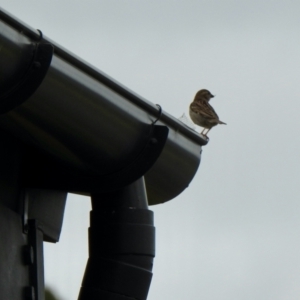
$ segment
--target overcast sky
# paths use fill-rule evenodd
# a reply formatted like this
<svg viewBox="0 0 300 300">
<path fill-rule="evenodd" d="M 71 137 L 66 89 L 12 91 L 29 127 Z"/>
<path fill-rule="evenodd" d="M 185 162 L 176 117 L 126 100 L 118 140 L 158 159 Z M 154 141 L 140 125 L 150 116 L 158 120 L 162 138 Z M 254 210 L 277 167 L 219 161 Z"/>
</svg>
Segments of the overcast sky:
<svg viewBox="0 0 300 300">
<path fill-rule="evenodd" d="M 1 6 L 31 26 L 42 30 L 45 35 L 73 52 L 145 98 L 161 105 L 164 110 L 176 117 L 183 115 L 198 89 L 207 88 L 216 96 L 211 103 L 227 126 L 218 126 L 209 133 L 210 141 L 203 149 L 201 165 L 189 188 L 172 201 L 150 208 L 155 212 L 156 240 L 157 245 L 153 279 L 147 300 L 184 300 L 188 299 L 221 300 L 271 300 L 300 299 L 300 136 L 298 132 L 300 127 L 299 111 L 300 105 L 300 1 L 222 0 L 191 1 L 143 0 L 72 1 L 68 0 L 1 0 Z M 52 287 L 63 300 L 76 299 L 78 294 L 87 258 L 87 232 L 90 204 L 89 198 L 69 195 L 60 243 L 45 245 L 46 283 Z"/>
</svg>

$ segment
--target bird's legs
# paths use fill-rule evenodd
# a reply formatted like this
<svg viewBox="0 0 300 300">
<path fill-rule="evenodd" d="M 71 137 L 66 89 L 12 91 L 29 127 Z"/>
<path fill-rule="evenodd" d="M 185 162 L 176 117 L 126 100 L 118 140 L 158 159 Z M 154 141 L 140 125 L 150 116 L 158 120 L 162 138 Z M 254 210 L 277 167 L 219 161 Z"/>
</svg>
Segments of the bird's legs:
<svg viewBox="0 0 300 300">
<path fill-rule="evenodd" d="M 205 134 L 206 138 L 208 133 L 211 129 L 210 127 L 207 132 Z"/>
<path fill-rule="evenodd" d="M 199 133 L 205 136 L 206 138 L 208 133 L 211 129 L 212 128 L 207 129 L 209 128 L 203 128 L 203 130 Z M 204 134 L 205 130 L 207 130 L 206 134 L 205 132 Z"/>
</svg>

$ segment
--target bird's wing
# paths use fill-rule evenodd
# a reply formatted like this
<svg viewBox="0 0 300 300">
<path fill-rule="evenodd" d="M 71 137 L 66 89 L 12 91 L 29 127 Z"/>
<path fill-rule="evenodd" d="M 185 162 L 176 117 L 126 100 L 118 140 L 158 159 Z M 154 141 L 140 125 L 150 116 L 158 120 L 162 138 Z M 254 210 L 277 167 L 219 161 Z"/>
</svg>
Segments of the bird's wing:
<svg viewBox="0 0 300 300">
<path fill-rule="evenodd" d="M 211 105 L 206 101 L 201 101 L 200 103 L 198 102 L 193 102 L 191 105 L 192 110 L 197 113 L 208 119 L 219 120 L 219 118 L 217 114 Z"/>
</svg>

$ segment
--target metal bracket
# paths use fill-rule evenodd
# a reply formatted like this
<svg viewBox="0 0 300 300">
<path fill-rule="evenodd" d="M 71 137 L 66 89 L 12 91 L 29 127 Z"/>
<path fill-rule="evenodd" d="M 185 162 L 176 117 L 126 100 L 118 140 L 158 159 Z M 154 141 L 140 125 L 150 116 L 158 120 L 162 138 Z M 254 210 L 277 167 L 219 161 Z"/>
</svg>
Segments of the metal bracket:
<svg viewBox="0 0 300 300">
<path fill-rule="evenodd" d="M 30 278 L 30 286 L 26 287 L 24 293 L 25 291 L 25 298 L 29 300 L 44 300 L 44 270 L 43 247 L 43 234 L 39 227 L 38 221 L 33 219 L 28 220 L 28 246 L 24 250 L 24 255 L 25 263 L 29 266 Z"/>
<path fill-rule="evenodd" d="M 59 240 L 63 221 L 64 211 L 67 196 L 67 192 L 63 191 L 50 190 L 32 189 L 25 188 L 23 192 L 23 201 L 22 206 L 23 210 L 22 214 L 23 224 L 23 232 L 28 235 L 29 227 L 29 219 L 36 219 L 39 223 L 39 228 L 43 234 L 43 240 L 49 242 L 57 243 Z"/>
<path fill-rule="evenodd" d="M 52 58 L 54 49 L 51 44 L 42 44 L 38 43 L 34 52 L 34 56 L 30 65 L 27 71 L 24 75 L 14 86 L 4 93 L 0 95 L 0 114 L 5 113 L 13 109 L 25 101 L 35 92 L 42 82 L 49 68 Z"/>
</svg>

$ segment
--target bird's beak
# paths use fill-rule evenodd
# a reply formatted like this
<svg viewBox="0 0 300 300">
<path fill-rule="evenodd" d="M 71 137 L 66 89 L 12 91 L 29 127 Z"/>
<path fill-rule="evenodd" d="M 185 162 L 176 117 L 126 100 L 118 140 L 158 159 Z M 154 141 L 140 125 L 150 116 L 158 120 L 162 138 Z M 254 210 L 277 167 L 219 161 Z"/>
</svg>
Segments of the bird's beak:
<svg viewBox="0 0 300 300">
<path fill-rule="evenodd" d="M 215 97 L 215 95 L 211 95 L 211 98 Z"/>
</svg>

